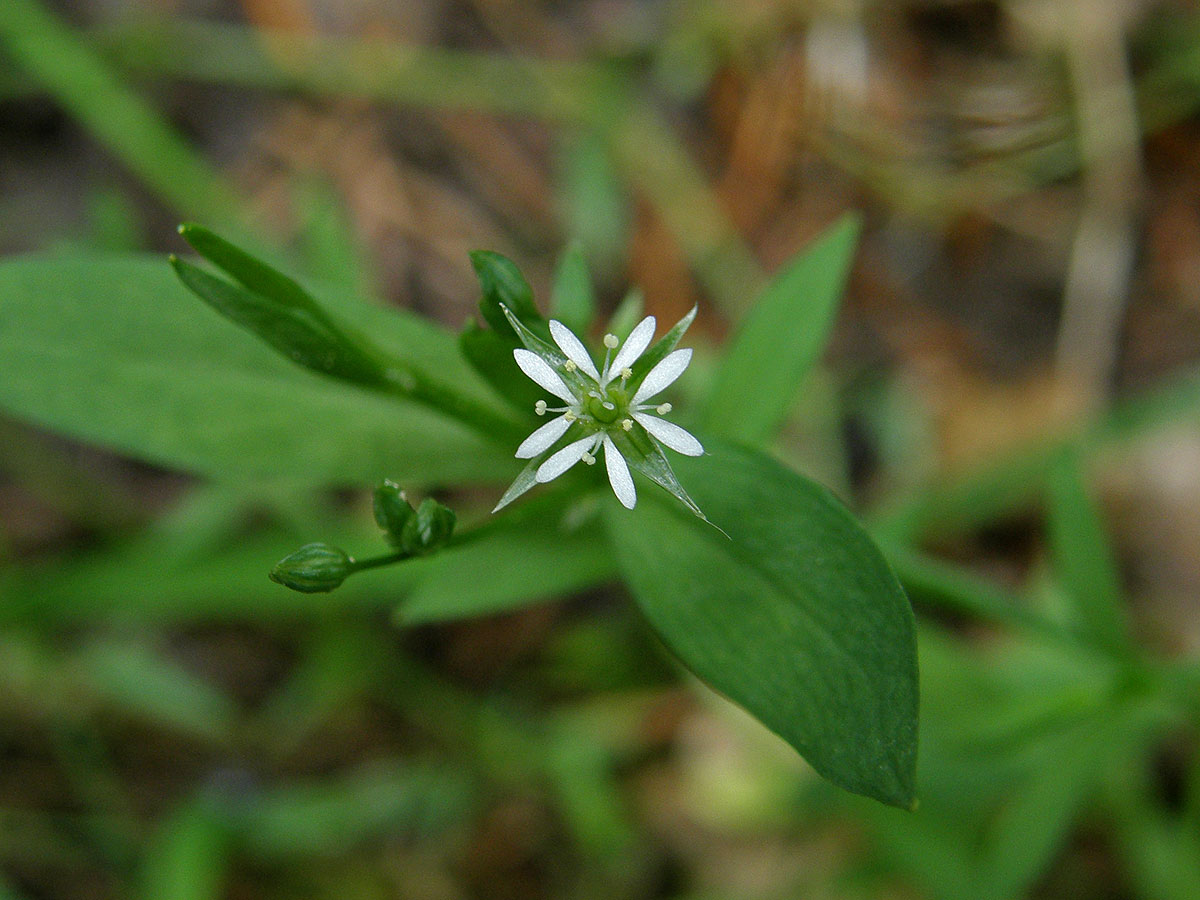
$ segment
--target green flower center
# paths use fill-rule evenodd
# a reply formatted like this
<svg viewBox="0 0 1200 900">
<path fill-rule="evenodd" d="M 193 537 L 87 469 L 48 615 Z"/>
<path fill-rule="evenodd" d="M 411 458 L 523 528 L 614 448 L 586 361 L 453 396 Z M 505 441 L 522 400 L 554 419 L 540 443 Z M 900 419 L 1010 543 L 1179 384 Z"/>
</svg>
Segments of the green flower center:
<svg viewBox="0 0 1200 900">
<path fill-rule="evenodd" d="M 599 423 L 606 425 L 613 423 L 622 416 L 622 409 L 612 399 L 605 397 L 588 396 L 585 406 L 586 414 Z"/>
</svg>

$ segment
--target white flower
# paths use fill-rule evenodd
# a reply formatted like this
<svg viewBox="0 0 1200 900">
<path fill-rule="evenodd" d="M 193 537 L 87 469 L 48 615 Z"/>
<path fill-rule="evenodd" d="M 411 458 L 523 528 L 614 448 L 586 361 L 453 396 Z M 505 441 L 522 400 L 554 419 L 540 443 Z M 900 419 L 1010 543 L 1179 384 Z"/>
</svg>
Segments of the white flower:
<svg viewBox="0 0 1200 900">
<path fill-rule="evenodd" d="M 690 432 L 660 417 L 671 411 L 671 404 L 651 401 L 680 377 L 691 361 L 692 349 L 671 350 L 694 316 L 695 310 L 678 323 L 649 355 L 658 361 L 637 366 L 651 344 L 657 320 L 649 315 L 636 326 L 622 345 L 614 334 L 604 336 L 605 360 L 599 369 L 581 340 L 559 321 L 551 320 L 548 327 L 556 349 L 536 336 L 505 310 L 526 347 L 513 350 L 515 361 L 525 375 L 566 405 L 552 407 L 540 399 L 534 408 L 537 415 L 559 414 L 530 434 L 515 451 L 517 458 L 535 460 L 499 503 L 497 510 L 536 483 L 550 482 L 581 461 L 592 466 L 602 449 L 609 481 L 618 500 L 627 508 L 634 508 L 637 497 L 630 470 L 630 463 L 694 507 L 679 488 L 664 458 L 658 467 L 646 464 L 661 458 L 658 443 L 687 456 L 702 456 L 704 448 Z M 570 432 L 572 440 L 542 460 L 537 459 Z"/>
</svg>

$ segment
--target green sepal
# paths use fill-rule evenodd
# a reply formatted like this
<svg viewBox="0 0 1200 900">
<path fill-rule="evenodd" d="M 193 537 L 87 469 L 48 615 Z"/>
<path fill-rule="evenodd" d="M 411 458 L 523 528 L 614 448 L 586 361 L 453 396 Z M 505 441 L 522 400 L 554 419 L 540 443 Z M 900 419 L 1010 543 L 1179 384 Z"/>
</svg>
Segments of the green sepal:
<svg viewBox="0 0 1200 900">
<path fill-rule="evenodd" d="M 447 543 L 452 535 L 456 524 L 456 514 L 450 509 L 432 498 L 425 498 L 412 516 L 405 522 L 400 535 L 399 550 L 415 556 L 426 555 L 439 549 Z"/>
<path fill-rule="evenodd" d="M 630 431 L 617 430 L 610 432 L 609 436 L 631 469 L 640 473 L 661 487 L 677 499 L 696 516 L 709 524 L 713 524 L 680 484 L 660 446 L 636 421 Z M 725 532 L 715 525 L 719 531 Z"/>
<path fill-rule="evenodd" d="M 269 573 L 269 579 L 294 590 L 305 593 L 329 592 L 340 586 L 353 569 L 353 560 L 339 548 L 323 543 L 309 543 L 278 562 Z"/>
<path fill-rule="evenodd" d="M 516 364 L 512 351 L 517 345 L 516 339 L 503 336 L 492 330 L 481 328 L 473 321 L 468 321 L 458 338 L 460 351 L 473 368 L 495 389 L 497 393 L 518 409 L 529 410 L 545 393 L 522 373 Z"/>
<path fill-rule="evenodd" d="M 638 358 L 631 368 L 633 373 L 626 383 L 626 388 L 631 395 L 635 393 L 650 370 L 667 356 L 677 345 L 697 315 L 698 307 L 694 305 L 691 310 Z"/>
<path fill-rule="evenodd" d="M 493 514 L 499 511 L 536 486 L 537 482 L 535 476 L 537 469 L 545 457 L 545 453 L 542 456 L 528 461 L 492 511 Z"/>
<path fill-rule="evenodd" d="M 493 251 L 478 250 L 470 252 L 470 258 L 480 282 L 481 296 L 479 303 L 480 313 L 488 324 L 499 334 L 512 337 L 515 333 L 502 309 L 506 305 L 518 318 L 529 326 L 538 327 L 544 320 L 534 304 L 532 290 L 515 264 L 506 257 Z"/>
<path fill-rule="evenodd" d="M 301 306 L 281 303 L 241 286 L 217 277 L 182 259 L 172 256 L 169 262 L 183 284 L 222 315 L 250 331 L 292 361 L 327 375 L 362 384 L 380 384 L 384 379 L 384 370 L 374 356 L 328 324 L 327 318 Z"/>
<path fill-rule="evenodd" d="M 509 330 L 513 333 L 527 349 L 536 354 L 553 367 L 558 368 L 565 364 L 567 358 L 558 347 L 546 339 L 534 333 L 520 318 L 516 313 L 505 304 L 500 304 L 500 310 L 509 326 Z"/>
<path fill-rule="evenodd" d="M 385 480 L 373 492 L 373 507 L 374 517 L 380 528 L 384 531 L 387 542 L 396 549 L 401 549 L 401 537 L 408 522 L 416 515 L 416 511 L 407 500 L 399 485 L 389 480 Z"/>
</svg>

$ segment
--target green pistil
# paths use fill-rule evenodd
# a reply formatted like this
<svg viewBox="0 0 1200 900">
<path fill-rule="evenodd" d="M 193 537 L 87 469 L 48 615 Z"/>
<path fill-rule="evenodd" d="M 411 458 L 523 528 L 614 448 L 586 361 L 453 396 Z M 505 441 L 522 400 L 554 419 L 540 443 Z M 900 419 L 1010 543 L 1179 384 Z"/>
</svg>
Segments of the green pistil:
<svg viewBox="0 0 1200 900">
<path fill-rule="evenodd" d="M 586 413 L 597 422 L 604 425 L 610 425 L 622 416 L 622 409 L 610 399 L 601 397 L 589 396 L 586 402 Z"/>
</svg>

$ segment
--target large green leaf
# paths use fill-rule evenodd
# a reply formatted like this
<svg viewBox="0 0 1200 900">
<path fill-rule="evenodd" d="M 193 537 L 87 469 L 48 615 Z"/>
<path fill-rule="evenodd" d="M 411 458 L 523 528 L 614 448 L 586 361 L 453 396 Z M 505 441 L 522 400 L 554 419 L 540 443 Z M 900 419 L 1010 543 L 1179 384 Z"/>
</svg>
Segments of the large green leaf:
<svg viewBox="0 0 1200 900">
<path fill-rule="evenodd" d="M 760 453 L 706 439 L 707 457 L 675 461 L 680 480 L 714 524 L 727 531 L 729 538 L 672 503 L 656 502 L 651 494 L 632 513 L 612 505 L 606 519 L 620 565 L 639 604 L 664 641 L 697 676 L 744 707 L 791 744 L 823 775 L 842 787 L 900 807 L 913 805 L 918 689 L 913 615 L 902 589 L 881 554 L 855 520 L 828 491 Z"/>
<path fill-rule="evenodd" d="M 841 297 L 859 230 L 858 216 L 846 215 L 797 256 L 772 281 L 743 320 L 716 373 L 705 413 L 706 429 L 753 445 L 769 440 L 785 416 L 806 373 L 817 360 L 827 341 Z"/>
<path fill-rule="evenodd" d="M 164 466 L 222 478 L 285 478 L 321 482 L 358 483 L 389 477 L 408 483 L 503 479 L 512 469 L 505 449 L 425 407 L 376 394 L 303 371 L 206 308 L 177 281 L 164 259 L 101 257 L 27 257 L 0 264 L 0 406 L 24 420 Z M 487 391 L 456 355 L 453 337 L 414 319 L 342 299 L 332 306 L 392 352 L 461 386 L 464 393 L 487 396 Z"/>
</svg>

